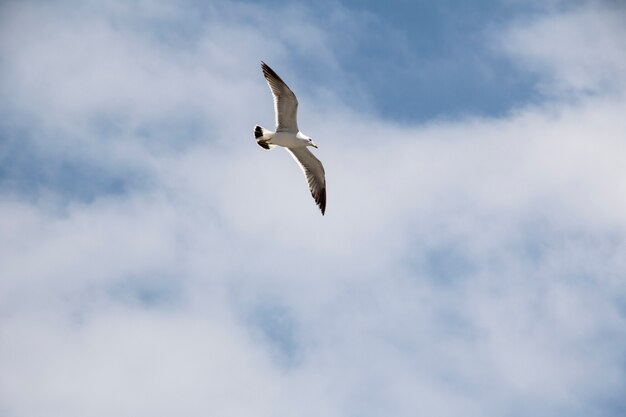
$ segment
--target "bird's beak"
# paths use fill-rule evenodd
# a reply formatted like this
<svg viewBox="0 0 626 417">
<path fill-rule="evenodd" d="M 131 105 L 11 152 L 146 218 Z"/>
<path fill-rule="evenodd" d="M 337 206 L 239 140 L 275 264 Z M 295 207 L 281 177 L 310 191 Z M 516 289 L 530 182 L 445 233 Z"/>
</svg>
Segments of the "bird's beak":
<svg viewBox="0 0 626 417">
<path fill-rule="evenodd" d="M 311 142 L 311 146 L 315 147 L 317 150 L 318 147 L 315 143 Z"/>
</svg>

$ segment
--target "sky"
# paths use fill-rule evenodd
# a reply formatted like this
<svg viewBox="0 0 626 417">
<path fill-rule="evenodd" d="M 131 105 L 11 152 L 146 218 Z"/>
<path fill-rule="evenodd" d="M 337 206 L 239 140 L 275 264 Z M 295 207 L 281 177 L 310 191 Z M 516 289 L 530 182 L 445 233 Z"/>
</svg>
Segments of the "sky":
<svg viewBox="0 0 626 417">
<path fill-rule="evenodd" d="M 626 30 L 626 5 L 620 1 L 501 0 L 463 1 L 315 1 L 100 1 L 5 1 L 0 3 L 0 415 L 10 417 L 172 416 L 321 416 L 336 417 L 420 416 L 622 416 L 626 414 Z M 299 127 L 319 145 L 314 152 L 325 165 L 328 189 L 327 215 L 320 216 L 297 166 L 281 148 L 267 152 L 254 143 L 253 126 L 273 127 L 273 105 L 259 65 L 265 60 L 299 96 Z"/>
</svg>

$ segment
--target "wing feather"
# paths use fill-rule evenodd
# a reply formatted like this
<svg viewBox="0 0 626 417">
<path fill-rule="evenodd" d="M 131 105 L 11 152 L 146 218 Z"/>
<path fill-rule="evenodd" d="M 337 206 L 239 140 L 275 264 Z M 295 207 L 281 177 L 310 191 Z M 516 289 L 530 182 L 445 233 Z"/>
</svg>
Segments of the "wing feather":
<svg viewBox="0 0 626 417">
<path fill-rule="evenodd" d="M 325 172 L 322 163 L 305 147 L 300 148 L 285 148 L 292 156 L 300 166 L 307 180 L 311 194 L 324 216 L 326 205 L 326 191 Z"/>
<path fill-rule="evenodd" d="M 298 132 L 297 119 L 297 112 L 298 102 L 296 96 L 281 78 L 266 64 L 262 61 L 262 68 L 263 74 L 269 86 L 273 96 L 276 122 L 276 131 Z"/>
</svg>

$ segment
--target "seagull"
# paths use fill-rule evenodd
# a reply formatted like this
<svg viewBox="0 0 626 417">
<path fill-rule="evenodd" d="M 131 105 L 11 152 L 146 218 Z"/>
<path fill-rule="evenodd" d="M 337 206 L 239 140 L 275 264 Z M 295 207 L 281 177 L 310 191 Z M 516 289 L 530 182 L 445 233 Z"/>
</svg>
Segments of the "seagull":
<svg viewBox="0 0 626 417">
<path fill-rule="evenodd" d="M 273 95 L 276 125 L 275 132 L 258 125 L 254 129 L 254 134 L 258 145 L 267 150 L 280 146 L 285 148 L 299 165 L 306 177 L 311 194 L 324 216 L 326 205 L 326 190 L 325 173 L 322 164 L 306 147 L 318 147 L 311 138 L 299 131 L 297 124 L 297 112 L 298 102 L 296 96 L 281 78 L 266 63 L 261 62 L 262 71 L 265 78 Z"/>
</svg>

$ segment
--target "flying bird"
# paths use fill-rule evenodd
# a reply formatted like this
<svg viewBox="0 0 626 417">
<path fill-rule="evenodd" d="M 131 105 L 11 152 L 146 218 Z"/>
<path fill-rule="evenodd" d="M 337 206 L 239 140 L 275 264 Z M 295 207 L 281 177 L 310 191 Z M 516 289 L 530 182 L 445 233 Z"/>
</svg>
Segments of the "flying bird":
<svg viewBox="0 0 626 417">
<path fill-rule="evenodd" d="M 297 123 L 297 112 L 298 102 L 296 96 L 281 78 L 266 63 L 261 62 L 262 71 L 273 95 L 276 125 L 276 130 L 272 131 L 259 125 L 255 126 L 254 131 L 255 139 L 260 146 L 267 150 L 280 146 L 285 148 L 299 165 L 306 177 L 311 194 L 324 216 L 326 205 L 326 190 L 325 173 L 322 164 L 306 147 L 317 147 L 312 139 L 300 132 Z"/>
</svg>

